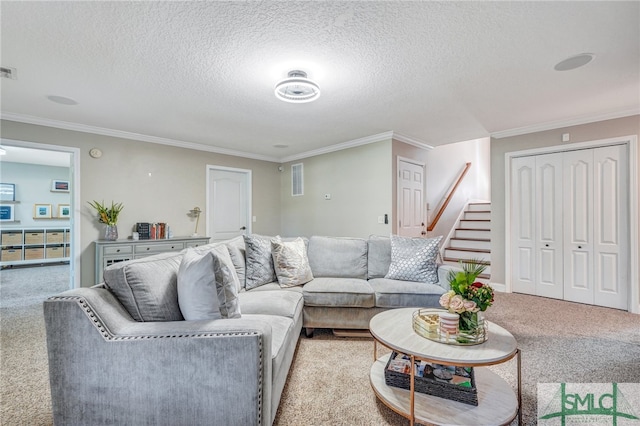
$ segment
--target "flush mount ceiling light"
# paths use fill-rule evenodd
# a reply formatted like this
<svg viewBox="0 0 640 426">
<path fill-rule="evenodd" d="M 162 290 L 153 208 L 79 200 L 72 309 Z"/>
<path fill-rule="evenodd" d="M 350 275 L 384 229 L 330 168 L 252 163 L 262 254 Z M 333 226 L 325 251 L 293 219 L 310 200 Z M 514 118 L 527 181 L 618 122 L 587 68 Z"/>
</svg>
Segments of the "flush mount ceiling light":
<svg viewBox="0 0 640 426">
<path fill-rule="evenodd" d="M 592 61 L 595 55 L 591 53 L 583 53 L 578 55 L 573 56 L 562 61 L 555 65 L 554 68 L 557 71 L 563 71 L 572 70 L 583 66 L 587 64 Z"/>
<path fill-rule="evenodd" d="M 275 86 L 275 93 L 276 97 L 286 102 L 299 103 L 304 103 L 316 100 L 320 95 L 320 90 L 318 85 L 307 77 L 306 72 L 298 70 L 293 70 L 288 73 L 288 78 L 281 81 Z"/>
</svg>

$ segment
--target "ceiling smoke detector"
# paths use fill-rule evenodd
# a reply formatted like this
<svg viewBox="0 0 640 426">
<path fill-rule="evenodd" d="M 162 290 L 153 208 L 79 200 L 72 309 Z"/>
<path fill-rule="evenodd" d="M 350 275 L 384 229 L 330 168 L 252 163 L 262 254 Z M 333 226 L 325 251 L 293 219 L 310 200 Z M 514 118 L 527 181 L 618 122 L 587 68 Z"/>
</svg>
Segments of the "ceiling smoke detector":
<svg viewBox="0 0 640 426">
<path fill-rule="evenodd" d="M 313 81 L 307 78 L 307 73 L 300 70 L 293 70 L 288 73 L 288 78 L 281 81 L 275 86 L 275 93 L 276 97 L 286 102 L 299 103 L 304 103 L 316 100 L 320 95 L 320 90 L 318 85 Z"/>
</svg>

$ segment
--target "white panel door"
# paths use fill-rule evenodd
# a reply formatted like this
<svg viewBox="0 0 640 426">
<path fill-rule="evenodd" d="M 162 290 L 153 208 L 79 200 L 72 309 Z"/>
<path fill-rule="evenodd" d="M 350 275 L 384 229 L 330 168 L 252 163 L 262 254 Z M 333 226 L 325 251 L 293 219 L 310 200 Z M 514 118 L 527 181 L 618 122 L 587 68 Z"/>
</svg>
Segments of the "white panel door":
<svg viewBox="0 0 640 426">
<path fill-rule="evenodd" d="M 421 236 L 424 229 L 424 222 L 425 218 L 424 211 L 424 166 L 404 161 L 399 161 L 398 164 L 398 215 L 399 219 L 398 228 L 398 235 L 407 236 Z"/>
<path fill-rule="evenodd" d="M 210 173 L 207 220 L 209 233 L 213 242 L 229 239 L 250 232 L 250 174 L 242 171 L 212 169 Z"/>
<path fill-rule="evenodd" d="M 528 294 L 536 294 L 536 275 L 535 246 L 536 224 L 535 215 L 536 211 L 535 164 L 535 157 L 522 157 L 512 159 L 511 178 L 511 199 L 512 203 L 511 234 L 511 245 L 513 249 L 512 264 L 512 279 L 513 291 Z"/>
<path fill-rule="evenodd" d="M 563 176 L 562 171 L 563 167 L 562 154 L 546 154 L 535 157 L 536 167 L 535 230 L 536 239 L 535 246 L 536 268 L 536 294 L 540 296 L 563 299 L 563 246 L 562 242 L 563 222 L 562 206 L 563 194 L 562 182 Z"/>
<path fill-rule="evenodd" d="M 593 173 L 594 199 L 595 203 L 593 223 L 593 251 L 594 303 L 597 305 L 621 309 L 627 309 L 628 279 L 629 228 L 627 187 L 626 146 L 622 145 L 613 146 L 594 149 Z"/>
<path fill-rule="evenodd" d="M 593 150 L 587 150 L 564 152 L 564 183 L 565 195 L 564 210 L 565 214 L 564 247 L 566 262 L 564 272 L 565 299 L 576 302 L 594 304 L 593 268 Z"/>
</svg>

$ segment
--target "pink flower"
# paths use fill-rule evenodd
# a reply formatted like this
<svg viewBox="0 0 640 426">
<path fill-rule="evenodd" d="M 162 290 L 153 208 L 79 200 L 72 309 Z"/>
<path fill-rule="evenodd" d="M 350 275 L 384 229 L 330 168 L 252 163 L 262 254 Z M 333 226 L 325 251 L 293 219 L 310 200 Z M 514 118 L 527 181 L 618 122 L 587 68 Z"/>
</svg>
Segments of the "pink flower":
<svg viewBox="0 0 640 426">
<path fill-rule="evenodd" d="M 463 306 L 464 306 L 465 311 L 470 312 L 476 312 L 480 309 L 477 306 L 476 302 L 469 300 L 464 300 Z"/>
<path fill-rule="evenodd" d="M 449 311 L 452 311 L 457 313 L 461 313 L 465 311 L 464 302 L 464 298 L 463 300 L 462 296 L 455 294 L 457 295 L 452 296 L 449 303 Z"/>
<path fill-rule="evenodd" d="M 446 309 L 449 309 L 450 300 L 453 295 L 455 294 L 452 290 L 441 295 L 440 299 L 439 300 L 440 305 Z"/>
</svg>

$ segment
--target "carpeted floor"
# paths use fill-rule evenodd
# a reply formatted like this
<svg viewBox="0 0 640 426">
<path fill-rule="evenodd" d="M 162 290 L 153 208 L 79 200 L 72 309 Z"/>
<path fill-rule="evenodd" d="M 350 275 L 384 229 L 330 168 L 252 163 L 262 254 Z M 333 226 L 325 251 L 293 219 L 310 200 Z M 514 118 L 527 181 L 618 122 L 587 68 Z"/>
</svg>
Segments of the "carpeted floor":
<svg viewBox="0 0 640 426">
<path fill-rule="evenodd" d="M 616 310 L 518 294 L 497 294 L 495 305 L 487 311 L 487 318 L 503 326 L 514 334 L 522 351 L 523 412 L 525 425 L 536 425 L 536 383 L 559 382 L 640 382 L 640 316 Z M 386 407 L 375 398 L 369 383 L 369 371 L 373 358 L 373 344 L 371 339 L 334 337 L 328 330 L 317 330 L 314 339 L 301 337 L 276 418 L 275 425 L 407 425 L 408 421 Z M 34 289 L 25 291 L 24 303 L 16 290 L 15 285 L 26 286 L 19 269 L 0 271 L 0 330 L 0 424 L 5 426 L 20 425 L 52 425 L 45 341 L 41 302 L 48 296 L 65 289 L 68 281 L 60 276 L 64 267 L 52 266 L 40 269 L 47 273 L 34 283 Z M 514 360 L 490 368 L 516 388 L 516 366 Z M 57 290 L 49 284 L 55 281 L 59 282 Z"/>
</svg>

